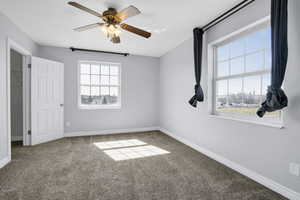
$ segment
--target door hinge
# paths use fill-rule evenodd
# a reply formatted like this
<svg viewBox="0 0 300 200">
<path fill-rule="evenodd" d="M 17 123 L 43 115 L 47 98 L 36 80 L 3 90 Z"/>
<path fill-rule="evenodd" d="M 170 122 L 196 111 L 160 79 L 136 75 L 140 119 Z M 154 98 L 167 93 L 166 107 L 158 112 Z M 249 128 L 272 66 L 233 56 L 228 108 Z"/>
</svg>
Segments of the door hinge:
<svg viewBox="0 0 300 200">
<path fill-rule="evenodd" d="M 31 135 L 31 130 L 28 130 L 28 135 Z"/>
<path fill-rule="evenodd" d="M 31 69 L 31 64 L 28 64 L 28 68 Z"/>
</svg>

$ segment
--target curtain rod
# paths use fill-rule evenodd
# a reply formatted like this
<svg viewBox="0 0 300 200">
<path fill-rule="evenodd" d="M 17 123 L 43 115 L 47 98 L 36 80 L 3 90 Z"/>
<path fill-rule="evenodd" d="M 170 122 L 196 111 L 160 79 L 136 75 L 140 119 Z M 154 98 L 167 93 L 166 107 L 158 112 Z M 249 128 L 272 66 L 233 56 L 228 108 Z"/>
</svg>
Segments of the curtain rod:
<svg viewBox="0 0 300 200">
<path fill-rule="evenodd" d="M 245 0 L 235 6 L 218 17 L 204 26 L 202 27 L 203 31 L 206 31 L 223 21 L 233 15 L 247 6 L 256 1 L 254 0 Z"/>
<path fill-rule="evenodd" d="M 73 51 L 83 51 L 88 52 L 103 53 L 110 54 L 121 55 L 126 56 L 124 57 L 131 55 L 128 53 L 121 53 L 117 52 L 103 51 L 97 50 L 85 49 L 70 47 L 70 50 Z"/>
</svg>

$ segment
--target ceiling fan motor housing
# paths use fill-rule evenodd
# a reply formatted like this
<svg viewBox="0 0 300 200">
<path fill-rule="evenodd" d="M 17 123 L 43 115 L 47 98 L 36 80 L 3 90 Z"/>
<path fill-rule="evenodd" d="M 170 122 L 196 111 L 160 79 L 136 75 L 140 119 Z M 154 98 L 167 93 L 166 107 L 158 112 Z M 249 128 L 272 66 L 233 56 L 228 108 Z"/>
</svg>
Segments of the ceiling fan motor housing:
<svg viewBox="0 0 300 200">
<path fill-rule="evenodd" d="M 119 24 L 120 22 L 116 16 L 117 12 L 117 10 L 113 8 L 108 8 L 108 10 L 104 11 L 103 14 L 104 20 L 109 24 Z"/>
</svg>

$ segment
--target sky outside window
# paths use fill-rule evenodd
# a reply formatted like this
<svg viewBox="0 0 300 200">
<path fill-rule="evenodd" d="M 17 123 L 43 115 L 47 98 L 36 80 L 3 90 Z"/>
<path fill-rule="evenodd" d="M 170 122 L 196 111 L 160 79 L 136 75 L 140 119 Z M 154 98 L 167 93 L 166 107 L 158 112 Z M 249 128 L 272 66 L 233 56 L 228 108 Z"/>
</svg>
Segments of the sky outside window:
<svg viewBox="0 0 300 200">
<path fill-rule="evenodd" d="M 260 71 L 271 68 L 271 53 L 270 49 L 271 45 L 271 33 L 270 27 L 262 30 L 255 33 L 251 34 L 246 37 L 237 40 L 223 46 L 218 47 L 217 50 L 218 65 L 217 66 L 217 77 L 222 77 L 232 75 L 237 75 L 242 74 L 245 72 L 255 72 Z M 268 85 L 270 85 L 270 80 L 265 77 L 263 80 L 262 88 L 258 88 L 258 84 L 260 84 L 262 77 L 247 78 L 247 84 L 244 84 L 245 87 L 244 90 L 239 92 L 249 92 L 252 84 L 255 85 L 254 90 L 256 94 L 261 94 L 261 90 L 266 91 Z M 228 89 L 236 93 L 239 86 L 236 85 L 241 83 L 241 80 L 231 80 L 231 85 Z M 218 94 L 227 94 L 227 86 L 218 86 Z M 239 82 L 235 84 L 235 82 Z"/>
</svg>

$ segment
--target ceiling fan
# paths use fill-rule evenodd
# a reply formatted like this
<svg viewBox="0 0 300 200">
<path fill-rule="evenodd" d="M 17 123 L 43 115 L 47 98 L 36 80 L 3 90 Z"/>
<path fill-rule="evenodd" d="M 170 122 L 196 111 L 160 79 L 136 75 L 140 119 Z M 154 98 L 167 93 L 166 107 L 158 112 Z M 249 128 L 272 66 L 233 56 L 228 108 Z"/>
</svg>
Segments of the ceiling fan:
<svg viewBox="0 0 300 200">
<path fill-rule="evenodd" d="M 132 33 L 136 34 L 145 38 L 147 38 L 151 37 L 151 33 L 148 32 L 130 25 L 123 23 L 123 21 L 129 18 L 137 15 L 141 13 L 136 7 L 132 6 L 132 5 L 124 9 L 119 12 L 117 12 L 117 10 L 113 8 L 109 8 L 101 14 L 82 5 L 75 2 L 68 2 L 68 4 L 86 12 L 87 12 L 102 19 L 104 21 L 84 26 L 79 27 L 74 29 L 76 31 L 83 31 L 99 27 L 102 27 L 102 30 L 107 37 L 109 38 L 112 43 L 119 43 L 121 42 L 120 37 L 121 30 L 119 29 L 123 29 Z"/>
</svg>

